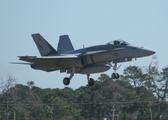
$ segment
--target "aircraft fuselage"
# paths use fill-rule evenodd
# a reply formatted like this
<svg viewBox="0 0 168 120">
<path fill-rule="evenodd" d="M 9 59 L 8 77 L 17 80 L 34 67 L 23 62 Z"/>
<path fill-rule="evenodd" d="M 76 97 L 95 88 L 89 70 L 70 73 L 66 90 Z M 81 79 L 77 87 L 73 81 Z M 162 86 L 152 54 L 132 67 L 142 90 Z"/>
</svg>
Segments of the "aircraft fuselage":
<svg viewBox="0 0 168 120">
<path fill-rule="evenodd" d="M 147 49 L 143 47 L 138 47 L 130 45 L 120 45 L 116 46 L 116 45 L 107 44 L 105 45 L 100 45 L 84 48 L 76 50 L 71 51 L 63 54 L 64 55 L 74 55 L 83 56 L 79 59 L 81 59 L 81 65 L 82 67 L 85 66 L 92 64 L 104 64 L 113 61 L 114 63 L 131 61 L 133 57 L 134 58 L 138 58 L 147 56 L 151 55 L 155 53 L 153 50 Z M 83 57 L 84 54 L 86 54 L 86 56 Z M 103 51 L 101 52 L 99 54 L 99 51 Z M 88 53 L 89 53 L 88 56 L 87 53 Z M 78 62 L 79 64 L 79 61 Z"/>
<path fill-rule="evenodd" d="M 122 62 L 132 61 L 133 58 L 138 58 L 147 56 L 151 55 L 155 53 L 154 51 L 143 47 L 139 47 L 131 45 L 128 43 L 122 40 L 118 40 L 112 41 L 106 44 L 93 46 L 80 49 L 74 50 L 73 46 L 68 36 L 69 35 L 66 35 L 60 36 L 57 51 L 38 33 L 34 34 L 32 34 L 33 39 L 41 55 L 41 57 L 33 56 L 20 56 L 19 60 L 23 60 L 29 63 L 18 63 L 21 64 L 26 64 L 31 66 L 31 68 L 38 70 L 42 70 L 48 72 L 53 71 L 60 70 L 60 72 L 65 72 L 70 73 L 70 77 L 65 77 L 63 80 L 64 85 L 69 85 L 70 81 L 74 75 L 76 73 L 85 74 L 87 75 L 88 83 L 89 87 L 94 85 L 94 79 L 90 78 L 89 79 L 90 74 L 102 72 L 109 70 L 112 67 L 114 71 L 111 76 L 112 79 L 119 79 L 119 74 L 115 71 L 120 67 L 117 67 L 117 63 Z"/>
</svg>

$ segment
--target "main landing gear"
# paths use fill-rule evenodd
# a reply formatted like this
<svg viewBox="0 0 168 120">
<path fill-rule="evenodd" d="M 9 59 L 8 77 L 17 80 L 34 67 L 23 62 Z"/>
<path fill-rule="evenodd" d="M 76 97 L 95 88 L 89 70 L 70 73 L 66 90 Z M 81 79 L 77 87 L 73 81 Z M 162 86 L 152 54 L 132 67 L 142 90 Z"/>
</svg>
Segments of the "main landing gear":
<svg viewBox="0 0 168 120">
<path fill-rule="evenodd" d="M 69 85 L 70 83 L 70 81 L 73 76 L 71 73 L 70 78 L 66 77 L 63 79 L 63 84 L 65 85 Z M 88 73 L 87 77 L 88 81 L 88 85 L 91 86 L 95 85 L 94 84 L 94 79 L 93 78 L 89 78 L 90 75 Z"/>
<path fill-rule="evenodd" d="M 63 80 L 63 84 L 65 85 L 69 85 L 70 83 L 70 81 L 74 75 L 75 71 L 75 68 L 73 68 L 70 74 L 70 75 L 69 79 L 68 77 L 65 77 Z"/>
<path fill-rule="evenodd" d="M 63 84 L 65 85 L 69 85 L 70 83 L 70 81 L 74 75 L 75 71 L 75 69 L 72 69 L 72 73 L 71 71 L 69 79 L 68 77 L 65 77 L 63 80 Z M 87 74 L 88 84 L 89 86 L 93 86 L 94 84 L 94 79 L 93 78 L 89 78 L 90 74 Z"/>
<path fill-rule="evenodd" d="M 87 74 L 88 84 L 89 86 L 93 86 L 94 84 L 94 79 L 93 78 L 89 78 L 89 76 L 91 75 Z"/>
<path fill-rule="evenodd" d="M 63 84 L 65 85 L 69 85 L 70 83 L 70 78 L 66 77 L 63 79 Z"/>
</svg>

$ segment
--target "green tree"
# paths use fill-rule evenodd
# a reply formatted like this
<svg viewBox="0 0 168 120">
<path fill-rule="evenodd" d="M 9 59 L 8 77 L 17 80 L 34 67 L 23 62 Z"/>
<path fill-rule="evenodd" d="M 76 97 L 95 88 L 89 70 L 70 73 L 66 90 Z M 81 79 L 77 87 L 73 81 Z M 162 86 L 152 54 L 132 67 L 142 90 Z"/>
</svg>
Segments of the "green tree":
<svg viewBox="0 0 168 120">
<path fill-rule="evenodd" d="M 35 84 L 34 81 L 28 81 L 27 83 L 31 91 L 32 88 L 32 86 L 33 88 Z"/>
<path fill-rule="evenodd" d="M 14 98 L 15 98 L 15 94 L 14 93 L 13 95 L 14 91 L 10 89 L 13 88 L 14 88 L 17 82 L 15 78 L 12 76 L 8 76 L 6 80 L 5 81 L 2 77 L 0 80 L 0 87 L 1 95 L 3 95 L 1 103 L 3 104 L 4 111 L 3 109 L 1 113 L 2 114 L 3 114 L 2 116 L 7 118 L 5 119 L 9 119 L 10 118 L 12 113 L 11 114 L 11 110 L 10 103 L 12 103 Z"/>
<path fill-rule="evenodd" d="M 127 67 L 125 70 L 124 68 L 124 73 L 125 77 L 134 87 L 135 88 L 139 87 L 144 86 L 148 78 L 147 74 L 144 74 L 142 70 L 142 68 L 135 66 L 131 66 Z"/>
</svg>

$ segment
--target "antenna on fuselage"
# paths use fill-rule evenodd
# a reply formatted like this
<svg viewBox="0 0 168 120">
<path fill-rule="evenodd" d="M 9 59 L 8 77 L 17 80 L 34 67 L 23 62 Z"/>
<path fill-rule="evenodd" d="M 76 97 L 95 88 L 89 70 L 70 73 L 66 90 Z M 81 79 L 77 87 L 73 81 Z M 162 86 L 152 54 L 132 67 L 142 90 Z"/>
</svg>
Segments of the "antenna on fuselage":
<svg viewBox="0 0 168 120">
<path fill-rule="evenodd" d="M 84 48 L 85 48 L 84 44 L 83 47 Z"/>
</svg>

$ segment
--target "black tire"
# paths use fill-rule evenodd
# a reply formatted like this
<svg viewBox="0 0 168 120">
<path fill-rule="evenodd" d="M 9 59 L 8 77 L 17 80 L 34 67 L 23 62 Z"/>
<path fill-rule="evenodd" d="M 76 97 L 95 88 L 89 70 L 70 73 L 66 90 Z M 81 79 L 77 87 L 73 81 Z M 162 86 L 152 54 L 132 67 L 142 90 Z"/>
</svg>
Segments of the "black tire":
<svg viewBox="0 0 168 120">
<path fill-rule="evenodd" d="M 90 86 L 93 86 L 94 84 L 94 79 L 92 78 L 90 78 L 88 82 L 89 87 Z"/>
<path fill-rule="evenodd" d="M 116 73 L 116 79 L 120 79 L 118 78 L 120 77 L 118 73 Z"/>
<path fill-rule="evenodd" d="M 70 79 L 66 77 L 66 78 L 63 79 L 63 84 L 65 85 L 69 85 L 70 83 Z"/>
<path fill-rule="evenodd" d="M 116 79 L 116 74 L 114 73 L 112 73 L 111 76 L 112 79 Z"/>
</svg>

